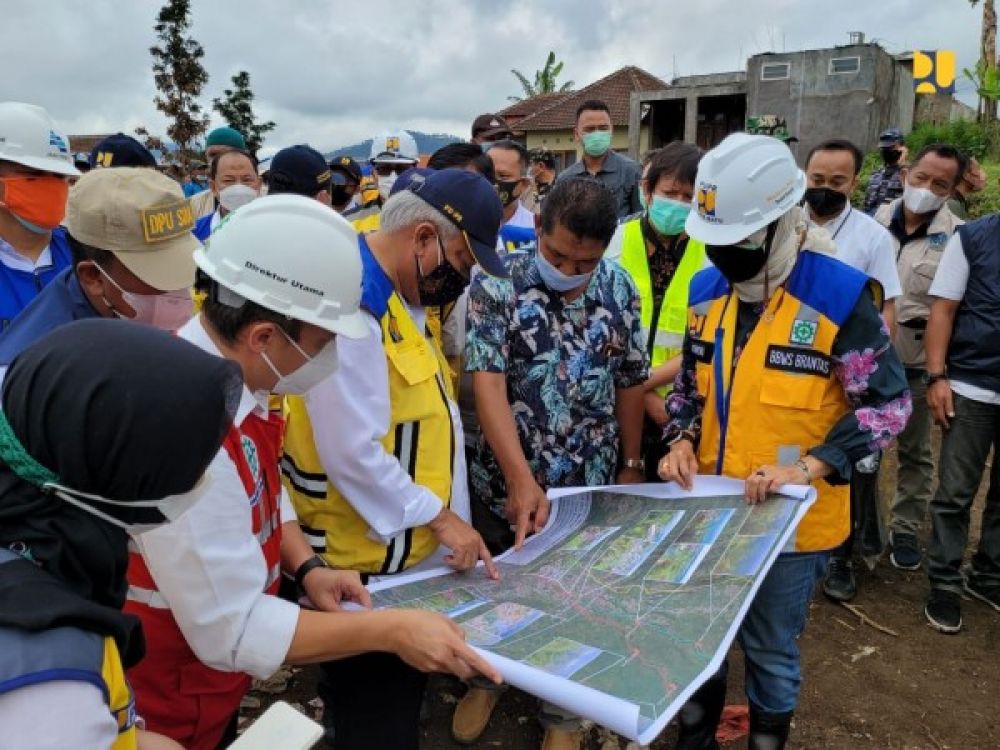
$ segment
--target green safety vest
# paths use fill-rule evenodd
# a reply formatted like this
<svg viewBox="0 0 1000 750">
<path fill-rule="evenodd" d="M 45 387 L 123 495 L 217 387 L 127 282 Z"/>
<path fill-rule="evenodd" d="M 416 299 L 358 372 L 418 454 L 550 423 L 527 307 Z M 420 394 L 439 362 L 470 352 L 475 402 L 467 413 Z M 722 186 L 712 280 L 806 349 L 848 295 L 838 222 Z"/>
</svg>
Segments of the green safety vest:
<svg viewBox="0 0 1000 750">
<path fill-rule="evenodd" d="M 649 352 L 652 367 L 656 367 L 680 354 L 687 323 L 688 291 L 692 277 L 705 265 L 705 247 L 703 243 L 689 238 L 682 258 L 663 297 L 659 310 L 654 311 L 654 297 L 645 242 L 639 217 L 623 224 L 623 242 L 620 263 L 629 274 L 636 286 L 641 299 L 641 324 Z M 666 385 L 658 388 L 657 392 L 664 396 L 670 392 L 672 386 Z"/>
</svg>

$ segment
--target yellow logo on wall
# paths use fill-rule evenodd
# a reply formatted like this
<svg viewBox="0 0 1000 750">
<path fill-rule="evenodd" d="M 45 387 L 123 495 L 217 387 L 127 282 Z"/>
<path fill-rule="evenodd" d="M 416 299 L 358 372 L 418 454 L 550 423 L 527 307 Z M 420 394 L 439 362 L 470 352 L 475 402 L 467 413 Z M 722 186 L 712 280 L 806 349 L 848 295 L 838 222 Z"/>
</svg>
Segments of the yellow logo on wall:
<svg viewBox="0 0 1000 750">
<path fill-rule="evenodd" d="M 954 51 L 943 50 L 933 51 L 918 51 L 914 51 L 913 64 L 914 90 L 918 94 L 951 94 L 955 93 L 956 67 L 956 56 Z"/>
</svg>

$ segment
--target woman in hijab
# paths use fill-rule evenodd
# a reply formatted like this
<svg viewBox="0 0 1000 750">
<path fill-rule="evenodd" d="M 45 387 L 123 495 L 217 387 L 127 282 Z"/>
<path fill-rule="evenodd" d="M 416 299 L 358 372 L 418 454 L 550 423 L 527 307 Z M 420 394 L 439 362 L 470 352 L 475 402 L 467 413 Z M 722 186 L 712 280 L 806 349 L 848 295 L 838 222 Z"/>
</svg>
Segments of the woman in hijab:
<svg viewBox="0 0 1000 750">
<path fill-rule="evenodd" d="M 877 308 L 882 293 L 878 283 L 833 257 L 834 247 L 825 229 L 806 229 L 798 205 L 806 182 L 787 146 L 770 137 L 734 133 L 703 157 L 697 175 L 698 203 L 685 222 L 688 235 L 706 243 L 706 254 L 714 266 L 695 274 L 690 287 L 688 325 L 683 345 L 681 369 L 665 407 L 670 418 L 664 437 L 670 449 L 659 464 L 659 476 L 689 490 L 697 473 L 726 475 L 744 480 L 747 502 L 762 503 L 783 484 L 814 485 L 818 497 L 797 527 L 793 546 L 782 553 L 764 577 L 739 630 L 749 707 L 748 750 L 781 750 L 787 741 L 802 682 L 797 638 L 803 631 L 815 582 L 824 571 L 832 549 L 844 541 L 850 530 L 849 482 L 855 462 L 888 445 L 904 427 L 912 406 L 904 372 Z M 702 686 L 680 714 L 679 750 L 706 750 L 717 747 L 714 734 L 726 697 L 726 664 Z"/>
<path fill-rule="evenodd" d="M 143 657 L 144 645 L 138 619 L 120 612 L 126 597 L 127 536 L 175 519 L 204 493 L 203 475 L 231 425 L 243 383 L 237 366 L 165 333 L 124 321 L 86 320 L 63 326 L 21 354 L 12 364 L 3 383 L 0 423 L 0 723 L 5 747 L 118 749 L 153 746 L 158 740 L 136 731 L 134 702 L 123 672 Z"/>
</svg>

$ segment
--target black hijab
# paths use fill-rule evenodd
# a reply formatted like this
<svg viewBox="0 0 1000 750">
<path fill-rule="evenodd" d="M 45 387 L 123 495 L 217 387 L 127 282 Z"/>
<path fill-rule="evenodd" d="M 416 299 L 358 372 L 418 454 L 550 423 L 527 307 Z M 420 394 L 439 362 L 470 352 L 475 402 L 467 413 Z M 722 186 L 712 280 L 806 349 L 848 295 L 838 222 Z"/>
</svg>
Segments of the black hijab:
<svg viewBox="0 0 1000 750">
<path fill-rule="evenodd" d="M 158 329 L 127 321 L 97 319 L 74 322 L 57 329 L 18 356 L 7 372 L 2 391 L 3 415 L 13 436 L 30 458 L 17 460 L 18 447 L 0 446 L 0 549 L 10 549 L 35 565 L 18 560 L 0 566 L 0 624 L 35 630 L 70 624 L 116 637 L 126 666 L 141 658 L 142 644 L 137 619 L 120 613 L 126 595 L 127 537 L 125 531 L 43 489 L 37 475 L 23 464 L 35 462 L 58 477 L 58 483 L 73 490 L 119 501 L 154 500 L 190 491 L 205 472 L 230 427 L 243 389 L 239 367 Z M 101 510 L 127 523 L 148 522 L 158 510 L 96 505 Z"/>
</svg>

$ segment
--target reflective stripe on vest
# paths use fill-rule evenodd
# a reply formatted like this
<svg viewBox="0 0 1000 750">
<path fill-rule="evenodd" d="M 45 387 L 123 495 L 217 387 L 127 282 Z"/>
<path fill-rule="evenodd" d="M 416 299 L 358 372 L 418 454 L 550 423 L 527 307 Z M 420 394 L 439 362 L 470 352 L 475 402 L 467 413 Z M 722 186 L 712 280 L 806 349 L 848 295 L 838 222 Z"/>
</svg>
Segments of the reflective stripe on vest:
<svg viewBox="0 0 1000 750">
<path fill-rule="evenodd" d="M 705 244 L 689 238 L 684 253 L 663 296 L 656 320 L 656 330 L 652 337 L 651 367 L 656 367 L 680 354 L 686 329 L 688 292 L 692 277 L 703 267 L 705 260 Z M 654 318 L 654 295 L 645 240 L 642 233 L 641 216 L 623 224 L 622 252 L 620 263 L 633 279 L 641 300 L 641 322 L 644 341 L 650 342 L 650 331 Z M 665 395 L 670 392 L 670 385 L 665 385 L 657 389 L 658 394 Z"/>
<path fill-rule="evenodd" d="M 136 693 L 139 709 L 150 730 L 168 735 L 190 750 L 210 750 L 218 745 L 230 720 L 250 686 L 250 678 L 246 674 L 216 670 L 200 662 L 186 641 L 165 599 L 159 592 L 142 556 L 131 550 L 128 573 L 129 587 L 125 611 L 139 616 L 146 636 L 146 657 L 129 671 L 129 678 Z M 238 428 L 232 426 L 223 443 L 223 448 L 235 466 L 246 495 L 250 523 L 249 530 L 258 541 L 267 567 L 263 586 L 264 593 L 275 595 L 280 585 L 280 502 L 281 484 L 278 463 L 282 429 L 281 419 L 272 415 L 266 418 L 251 413 Z M 202 695 L 211 697 L 205 700 L 192 700 Z M 210 494 L 203 502 L 212 502 Z"/>
<path fill-rule="evenodd" d="M 388 370 L 390 423 L 381 445 L 416 483 L 436 494 L 447 508 L 450 504 L 456 435 L 450 413 L 451 385 L 446 361 L 435 339 L 419 329 L 396 294 L 392 294 L 381 322 L 383 346 Z M 285 483 L 295 507 L 301 527 L 313 548 L 333 567 L 373 574 L 397 573 L 423 560 L 437 549 L 437 540 L 426 526 L 408 529 L 385 542 L 375 536 L 365 520 L 335 486 L 329 483 L 315 446 L 308 412 L 302 397 L 286 398 L 286 429 L 282 467 Z"/>
</svg>

